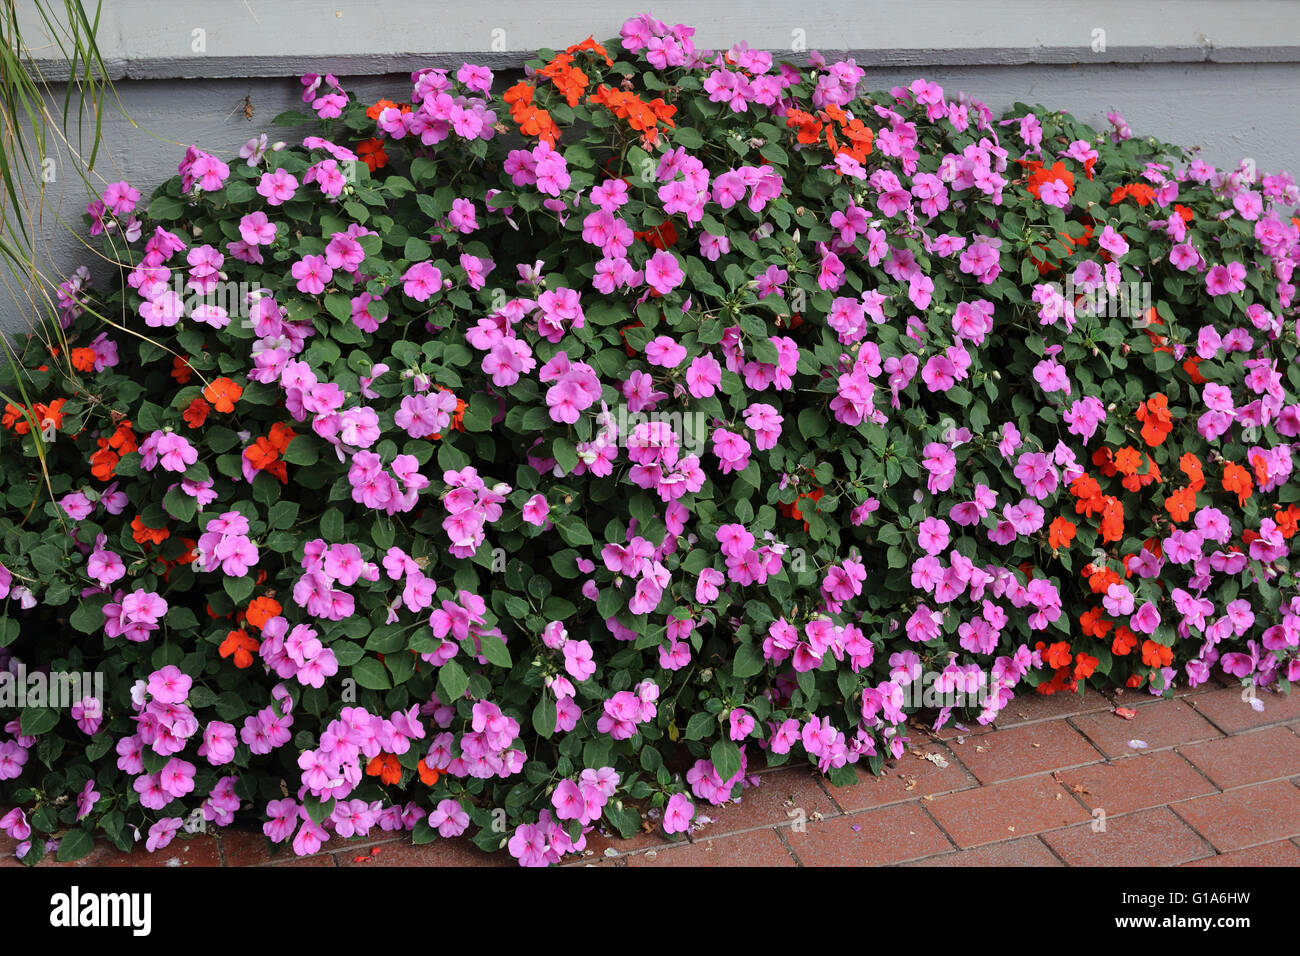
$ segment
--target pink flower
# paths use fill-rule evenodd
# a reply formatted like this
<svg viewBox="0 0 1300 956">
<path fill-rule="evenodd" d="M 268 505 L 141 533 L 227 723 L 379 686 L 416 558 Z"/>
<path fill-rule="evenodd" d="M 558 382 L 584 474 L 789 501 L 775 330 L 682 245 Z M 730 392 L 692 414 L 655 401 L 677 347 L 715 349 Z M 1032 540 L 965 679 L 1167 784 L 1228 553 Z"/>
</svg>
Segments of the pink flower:
<svg viewBox="0 0 1300 956">
<path fill-rule="evenodd" d="M 645 348 L 646 359 L 650 364 L 667 368 L 676 368 L 685 358 L 687 354 L 686 348 L 682 346 L 669 336 L 660 335 L 650 341 Z"/>
<path fill-rule="evenodd" d="M 694 815 L 694 806 L 688 797 L 682 793 L 676 793 L 671 796 L 664 811 L 662 822 L 665 833 L 670 834 L 685 832 L 690 828 L 691 821 Z"/>
<path fill-rule="evenodd" d="M 333 278 L 333 270 L 323 256 L 313 255 L 308 255 L 291 267 L 291 273 L 297 281 L 297 289 L 301 292 L 311 295 L 319 295 L 324 291 L 325 287 Z"/>
<path fill-rule="evenodd" d="M 1161 622 L 1161 617 L 1153 602 L 1148 601 L 1142 605 L 1130 619 L 1130 626 L 1134 631 L 1150 635 L 1154 633 Z"/>
<path fill-rule="evenodd" d="M 671 253 L 664 250 L 657 250 L 647 263 L 645 269 L 645 282 L 662 295 L 666 295 L 679 286 L 685 281 L 685 275 L 676 257 Z"/>
<path fill-rule="evenodd" d="M 156 700 L 165 704 L 180 704 L 186 700 L 193 682 L 191 678 L 174 665 L 168 665 L 150 675 L 147 686 L 149 694 Z"/>
<path fill-rule="evenodd" d="M 1231 294 L 1244 291 L 1245 285 L 1246 267 L 1241 262 L 1232 262 L 1225 265 L 1217 265 L 1211 268 L 1206 275 L 1206 291 L 1212 296 Z"/>
<path fill-rule="evenodd" d="M 949 541 L 949 527 L 943 520 L 933 517 L 928 517 L 921 522 L 918 531 L 918 542 L 927 554 L 934 555 L 941 553 L 947 546 Z"/>
<path fill-rule="evenodd" d="M 686 373 L 687 386 L 692 396 L 698 398 L 704 398 L 712 396 L 721 381 L 721 366 L 713 355 L 707 353 L 693 359 Z"/>
<path fill-rule="evenodd" d="M 419 302 L 425 302 L 435 293 L 442 289 L 442 276 L 440 270 L 430 262 L 426 261 L 411 265 L 402 276 L 403 282 L 403 292 L 409 297 Z"/>
<path fill-rule="evenodd" d="M 522 509 L 523 520 L 535 526 L 542 527 L 547 523 L 549 508 L 546 497 L 539 493 L 532 496 L 525 504 Z"/>
<path fill-rule="evenodd" d="M 261 177 L 256 191 L 265 198 L 270 206 L 278 206 L 293 198 L 299 183 L 295 177 L 282 169 L 264 173 Z"/>
<path fill-rule="evenodd" d="M 1098 245 L 1111 254 L 1117 260 L 1129 251 L 1129 245 L 1125 238 L 1108 224 L 1103 230 L 1098 240 Z"/>
<path fill-rule="evenodd" d="M 581 641 L 568 640 L 563 646 L 564 662 L 565 669 L 575 680 L 582 682 L 591 677 L 596 671 L 596 666 L 593 660 L 593 651 L 589 642 L 585 640 Z"/>
<path fill-rule="evenodd" d="M 753 731 L 755 724 L 754 718 L 741 708 L 734 708 L 728 715 L 730 739 L 734 741 L 743 741 Z"/>
</svg>

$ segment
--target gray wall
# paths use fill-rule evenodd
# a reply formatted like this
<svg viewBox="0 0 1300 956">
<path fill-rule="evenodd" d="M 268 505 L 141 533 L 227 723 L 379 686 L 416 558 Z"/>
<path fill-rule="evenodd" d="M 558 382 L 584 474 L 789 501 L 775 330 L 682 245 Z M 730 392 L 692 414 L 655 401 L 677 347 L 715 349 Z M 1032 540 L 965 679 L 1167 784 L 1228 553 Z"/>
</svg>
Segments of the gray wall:
<svg viewBox="0 0 1300 956">
<path fill-rule="evenodd" d="M 981 98 L 997 112 L 1019 101 L 1065 110 L 1101 128 L 1108 109 L 1120 109 L 1135 132 L 1202 149 L 1205 160 L 1227 166 L 1250 156 L 1265 173 L 1283 169 L 1300 175 L 1300 125 L 1294 120 L 1300 97 L 1300 4 L 1289 0 L 1176 0 L 1165 2 L 928 0 L 827 3 L 772 0 L 683 2 L 520 0 L 472 5 L 396 0 L 362 3 L 345 0 L 225 0 L 107 0 L 100 32 L 101 49 L 114 77 L 124 114 L 111 107 L 104 119 L 104 145 L 93 175 L 98 182 L 128 179 L 145 193 L 171 175 L 190 142 L 229 159 L 249 137 L 266 130 L 273 115 L 299 104 L 297 73 L 335 71 L 360 98 L 399 97 L 409 89 L 408 70 L 422 65 L 457 65 L 465 58 L 501 69 L 519 65 L 537 46 L 563 47 L 592 33 L 600 40 L 615 36 L 623 20 L 647 7 L 662 20 L 697 26 L 696 45 L 723 48 L 738 40 L 801 60 L 804 48 L 853 57 L 868 69 L 867 87 L 884 88 L 922 76 Z M 78 222 L 87 197 L 71 156 L 52 150 L 58 180 L 46 188 L 50 203 L 37 226 L 43 272 L 54 278 L 94 259 L 96 253 L 58 227 L 58 218 Z M 34 311 L 6 275 L 0 299 L 0 329 L 21 329 Z M 28 20 L 27 35 L 34 52 L 39 25 Z M 40 63 L 46 76 L 57 77 L 58 63 Z M 246 94 L 254 106 L 251 122 L 242 113 Z"/>
</svg>

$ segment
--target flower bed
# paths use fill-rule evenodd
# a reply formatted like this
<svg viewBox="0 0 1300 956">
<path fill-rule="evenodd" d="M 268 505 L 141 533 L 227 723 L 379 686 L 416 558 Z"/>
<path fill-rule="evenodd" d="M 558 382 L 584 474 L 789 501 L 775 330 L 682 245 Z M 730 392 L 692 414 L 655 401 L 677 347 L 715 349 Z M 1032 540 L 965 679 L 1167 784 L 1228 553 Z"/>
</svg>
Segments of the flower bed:
<svg viewBox="0 0 1300 956">
<path fill-rule="evenodd" d="M 1300 434 L 1292 272 L 1300 256 L 1296 185 L 1288 176 L 1216 171 L 1178 148 L 1134 137 L 1116 114 L 1103 134 L 1062 113 L 1017 106 L 1005 119 L 926 80 L 869 95 L 853 62 L 782 65 L 742 44 L 717 55 L 649 16 L 628 21 L 619 40 L 539 53 L 526 79 L 495 93 L 489 69 L 419 70 L 402 102 L 355 103 L 333 77 L 304 76 L 303 102 L 322 129 L 293 146 L 256 138 L 229 163 L 194 147 L 151 199 L 118 182 L 90 207 L 90 228 L 122 264 L 119 281 L 101 295 L 81 272 L 60 287 L 58 343 L 29 338 L 3 390 L 0 661 L 12 672 L 99 675 L 71 704 L 0 698 L 0 798 L 19 805 L 0 820 L 28 860 L 83 856 L 94 833 L 163 848 L 182 827 L 227 826 L 241 808 L 260 814 L 267 837 L 300 853 L 376 827 L 413 830 L 416 842 L 464 834 L 533 866 L 582 848 L 591 826 L 635 833 L 647 812 L 669 835 L 687 831 L 698 804 L 725 802 L 745 784 L 749 761 L 809 760 L 838 783 L 903 751 L 906 717 L 926 703 L 988 723 L 1016 694 L 1072 692 L 1085 680 L 1165 692 L 1222 668 L 1248 685 L 1288 686 L 1300 673 L 1300 608 L 1289 558 L 1300 512 L 1289 440 Z"/>
</svg>

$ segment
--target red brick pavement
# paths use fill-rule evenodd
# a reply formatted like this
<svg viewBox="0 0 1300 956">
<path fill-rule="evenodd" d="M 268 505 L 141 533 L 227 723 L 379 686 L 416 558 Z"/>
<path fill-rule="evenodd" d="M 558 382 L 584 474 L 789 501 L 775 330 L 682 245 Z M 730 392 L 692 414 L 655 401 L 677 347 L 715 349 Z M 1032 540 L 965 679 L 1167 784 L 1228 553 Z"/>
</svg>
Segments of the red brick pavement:
<svg viewBox="0 0 1300 956">
<path fill-rule="evenodd" d="M 564 862 L 568 865 L 661 866 L 932 866 L 1249 865 L 1296 866 L 1300 861 L 1300 696 L 1261 695 L 1263 710 L 1253 708 L 1234 687 L 1215 682 L 1165 701 L 1119 691 L 1015 700 L 993 728 L 951 727 L 936 735 L 914 727 L 908 751 L 876 778 L 862 770 L 856 784 L 839 788 L 807 766 L 765 769 L 737 803 L 698 809 L 711 821 L 698 827 L 691 842 L 648 833 L 626 841 L 591 833 L 586 851 Z M 513 866 L 507 854 L 485 854 L 463 839 L 413 846 L 406 836 L 384 833 L 327 845 L 313 857 L 298 859 L 283 848 L 273 854 L 261 835 L 229 831 L 216 836 L 179 837 L 161 853 L 122 853 L 106 845 L 72 866 Z M 0 866 L 15 865 L 11 842 L 0 836 Z M 1115 713 L 1117 704 L 1137 710 L 1132 720 Z"/>
</svg>

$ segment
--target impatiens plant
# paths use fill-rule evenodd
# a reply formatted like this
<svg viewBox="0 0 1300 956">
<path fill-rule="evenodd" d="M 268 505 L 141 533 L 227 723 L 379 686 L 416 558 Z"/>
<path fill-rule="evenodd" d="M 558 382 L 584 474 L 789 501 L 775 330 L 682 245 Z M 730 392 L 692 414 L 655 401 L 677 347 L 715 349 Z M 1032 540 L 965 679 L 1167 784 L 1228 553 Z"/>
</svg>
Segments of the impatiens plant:
<svg viewBox="0 0 1300 956">
<path fill-rule="evenodd" d="M 902 752 L 922 682 L 978 702 L 965 714 L 946 702 L 931 718 L 991 721 L 1018 694 L 1070 692 L 1089 680 L 1165 693 L 1222 669 L 1248 686 L 1286 687 L 1300 675 L 1300 601 L 1290 560 L 1300 509 L 1290 440 L 1300 435 L 1294 269 L 1300 258 L 1299 191 L 1288 176 L 1216 170 L 1182 150 L 1132 136 L 1119 117 L 1101 134 L 1063 113 L 1017 105 L 1005 119 L 926 80 L 871 94 L 854 62 L 783 64 L 742 44 L 720 53 L 695 48 L 691 29 L 640 16 L 615 40 L 544 52 L 510 85 L 480 66 L 417 70 L 400 100 L 356 103 L 332 76 L 304 76 L 303 109 L 277 121 L 321 128 L 292 145 L 255 138 L 229 163 L 194 147 L 150 199 L 118 182 L 89 211 L 120 269 L 103 294 L 82 270 L 62 285 L 55 345 L 32 336 L 7 378 L 0 448 L 0 663 L 10 671 L 102 674 L 104 691 L 69 708 L 0 699 L 0 823 L 27 860 L 86 853 L 92 833 L 161 849 L 180 831 L 255 816 L 269 839 L 302 854 L 379 826 L 425 841 L 465 834 L 530 866 L 582 849 L 593 826 L 632 834 L 647 814 L 672 836 L 690 830 L 698 806 L 736 797 L 756 762 L 810 761 L 840 784 Z"/>
</svg>

